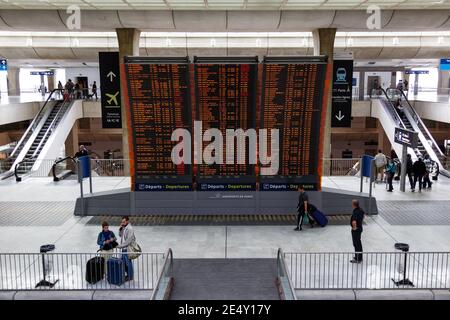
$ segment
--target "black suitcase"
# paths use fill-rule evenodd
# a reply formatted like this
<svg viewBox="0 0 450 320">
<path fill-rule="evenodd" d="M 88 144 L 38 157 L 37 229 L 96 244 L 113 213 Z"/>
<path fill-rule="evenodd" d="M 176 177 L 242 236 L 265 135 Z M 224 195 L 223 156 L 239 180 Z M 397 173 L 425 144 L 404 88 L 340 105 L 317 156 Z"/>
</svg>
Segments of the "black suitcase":
<svg viewBox="0 0 450 320">
<path fill-rule="evenodd" d="M 104 278 L 105 270 L 105 259 L 102 257 L 95 257 L 89 260 L 88 261 L 86 267 L 86 281 L 91 284 L 94 284 L 100 281 Z"/>
</svg>

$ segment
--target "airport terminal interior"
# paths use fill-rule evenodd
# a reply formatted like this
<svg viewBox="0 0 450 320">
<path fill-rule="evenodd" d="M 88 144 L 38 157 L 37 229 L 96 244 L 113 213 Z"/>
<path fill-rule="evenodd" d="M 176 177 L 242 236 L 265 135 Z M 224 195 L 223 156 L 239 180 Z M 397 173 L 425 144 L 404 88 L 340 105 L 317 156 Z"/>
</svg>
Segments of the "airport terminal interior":
<svg viewBox="0 0 450 320">
<path fill-rule="evenodd" d="M 0 300 L 440 300 L 450 299 L 450 0 L 379 0 L 0 0 L 0 265 Z"/>
</svg>

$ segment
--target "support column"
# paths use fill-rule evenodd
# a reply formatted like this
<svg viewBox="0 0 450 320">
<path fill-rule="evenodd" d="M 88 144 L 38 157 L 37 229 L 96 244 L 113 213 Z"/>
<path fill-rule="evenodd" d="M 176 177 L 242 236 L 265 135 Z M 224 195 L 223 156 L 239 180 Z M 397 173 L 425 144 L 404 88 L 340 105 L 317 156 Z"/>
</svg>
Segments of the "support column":
<svg viewBox="0 0 450 320">
<path fill-rule="evenodd" d="M 116 31 L 118 41 L 119 49 L 119 59 L 121 66 L 124 62 L 123 58 L 126 56 L 139 56 L 139 48 L 140 30 L 133 28 L 117 28 Z M 124 158 L 129 158 L 128 128 L 128 124 L 126 112 L 125 107 L 125 99 L 123 94 L 121 94 L 121 106 L 122 128 L 122 153 Z M 130 175 L 129 163 L 125 161 L 124 166 L 124 173 L 126 176 Z M 123 93 L 125 88 L 126 84 L 125 79 L 121 79 L 121 90 Z"/>
<path fill-rule="evenodd" d="M 438 94 L 447 94 L 447 96 L 450 92 L 449 87 L 450 89 L 450 71 L 442 70 L 440 70 L 438 74 Z"/>
<path fill-rule="evenodd" d="M 77 120 L 71 130 L 65 142 L 65 152 L 66 156 L 74 156 L 75 154 L 79 149 L 79 141 L 78 137 L 79 133 L 79 120 Z M 75 166 L 71 161 L 67 161 L 67 168 L 74 171 L 76 170 Z"/>
<path fill-rule="evenodd" d="M 57 88 L 57 84 L 55 84 L 55 78 L 56 70 L 52 69 L 51 71 L 55 72 L 54 73 L 54 75 L 48 75 L 47 77 L 48 87 L 48 91 L 50 92 L 56 88 Z"/>
<path fill-rule="evenodd" d="M 326 28 L 322 29 L 317 29 L 313 31 L 314 49 L 314 55 L 324 55 L 328 56 L 328 64 L 332 69 L 333 62 L 334 48 L 334 44 L 336 32 L 336 28 Z M 327 99 L 326 116 L 324 132 L 323 151 L 322 157 L 323 164 L 322 169 L 324 174 L 330 170 L 326 167 L 328 163 L 325 161 L 323 159 L 331 157 L 331 108 L 332 86 L 332 82 L 328 91 L 323 93 Z"/>
<path fill-rule="evenodd" d="M 13 96 L 19 96 L 20 94 L 20 83 L 19 78 L 20 68 L 12 67 L 8 67 L 7 74 L 8 95 Z"/>
<path fill-rule="evenodd" d="M 365 96 L 364 86 L 365 82 L 365 71 L 360 71 L 359 74 L 359 100 L 364 100 Z"/>
</svg>

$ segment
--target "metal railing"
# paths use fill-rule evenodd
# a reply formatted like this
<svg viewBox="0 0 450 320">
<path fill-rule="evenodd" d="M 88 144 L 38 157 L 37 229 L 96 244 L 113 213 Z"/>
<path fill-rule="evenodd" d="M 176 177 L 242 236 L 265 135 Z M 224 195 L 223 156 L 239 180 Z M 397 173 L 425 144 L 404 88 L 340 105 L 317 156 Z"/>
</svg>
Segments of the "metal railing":
<svg viewBox="0 0 450 320">
<path fill-rule="evenodd" d="M 124 176 L 124 167 L 125 163 L 129 163 L 130 159 L 95 159 L 91 158 L 91 167 L 93 171 L 99 176 Z"/>
<path fill-rule="evenodd" d="M 152 295 L 151 300 L 168 300 L 173 283 L 173 253 L 171 247 L 166 251 L 164 263 Z"/>
<path fill-rule="evenodd" d="M 295 290 L 290 277 L 287 271 L 285 259 L 285 256 L 281 248 L 279 248 L 277 254 L 277 282 L 282 300 L 296 300 L 296 295 Z"/>
<path fill-rule="evenodd" d="M 324 176 L 341 176 L 352 175 L 356 174 L 351 170 L 359 163 L 360 158 L 324 158 L 324 167 L 326 170 Z"/>
<path fill-rule="evenodd" d="M 349 252 L 297 253 L 285 253 L 285 258 L 289 274 L 295 289 L 399 289 L 450 289 L 450 252 L 398 252 L 371 252 L 363 253 L 363 261 L 357 264 L 349 263 L 355 254 Z M 415 286 L 396 285 L 394 281 L 399 281 L 407 277 Z"/>
<path fill-rule="evenodd" d="M 74 166 L 74 168 L 78 166 L 77 165 L 75 158 L 70 156 L 66 156 L 68 157 L 63 157 L 65 158 L 55 160 L 53 165 L 52 166 L 51 170 L 53 177 L 53 181 L 58 182 L 56 181 L 60 181 L 60 178 L 56 172 L 58 168 L 66 168 L 66 163 L 63 163 L 67 160 L 71 160 L 73 162 Z"/>
<path fill-rule="evenodd" d="M 108 269 L 106 265 L 107 259 L 113 255 L 118 258 L 127 253 L 117 252 L 113 253 L 20 253 L 4 253 L 0 254 L 0 291 L 5 290 L 12 290 L 16 291 L 25 290 L 141 290 L 154 290 L 162 264 L 164 253 L 142 253 L 140 257 L 132 261 L 133 265 L 133 280 L 127 281 L 120 285 L 110 284 L 108 280 Z M 87 275 L 87 262 L 91 259 L 100 256 L 105 257 L 103 268 L 99 265 L 93 269 L 91 274 Z M 87 277 L 94 278 L 96 273 L 100 271 L 104 272 L 98 282 L 94 283 L 88 283 Z M 52 286 L 35 286 L 43 280 L 48 281 Z"/>
</svg>

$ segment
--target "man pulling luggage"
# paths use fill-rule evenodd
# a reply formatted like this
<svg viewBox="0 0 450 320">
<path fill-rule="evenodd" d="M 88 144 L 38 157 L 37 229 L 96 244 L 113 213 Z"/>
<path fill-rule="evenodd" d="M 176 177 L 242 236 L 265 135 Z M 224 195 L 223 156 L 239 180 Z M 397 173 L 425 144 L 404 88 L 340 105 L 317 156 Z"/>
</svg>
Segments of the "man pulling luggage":
<svg viewBox="0 0 450 320">
<path fill-rule="evenodd" d="M 312 205 L 309 204 L 309 197 L 305 190 L 303 185 L 300 185 L 298 189 L 299 193 L 299 198 L 297 208 L 298 211 L 297 224 L 296 228 L 293 230 L 298 231 L 302 230 L 303 220 L 304 222 L 305 215 L 308 215 L 309 223 L 312 228 L 314 225 L 314 221 L 310 215 L 309 215 Z"/>
</svg>

